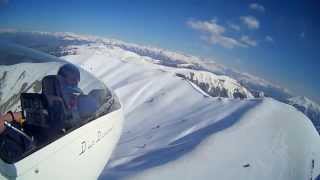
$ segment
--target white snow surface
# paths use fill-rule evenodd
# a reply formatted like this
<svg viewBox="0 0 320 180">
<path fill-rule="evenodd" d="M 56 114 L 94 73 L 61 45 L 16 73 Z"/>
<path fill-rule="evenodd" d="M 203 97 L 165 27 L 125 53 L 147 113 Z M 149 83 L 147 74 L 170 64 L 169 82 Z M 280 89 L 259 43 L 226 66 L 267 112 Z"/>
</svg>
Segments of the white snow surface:
<svg viewBox="0 0 320 180">
<path fill-rule="evenodd" d="M 125 120 L 123 133 L 119 143 L 104 171 L 99 179 L 207 179 L 263 179 L 268 180 L 273 179 L 304 180 L 315 179 L 320 173 L 320 138 L 310 120 L 303 114 L 293 107 L 277 101 L 271 98 L 242 100 L 229 98 L 213 98 L 208 96 L 189 82 L 174 75 L 170 70 L 151 63 L 133 53 L 117 48 L 110 49 L 101 47 L 97 48 L 79 46 L 77 54 L 63 57 L 91 72 L 103 81 L 117 93 L 124 106 Z"/>
</svg>

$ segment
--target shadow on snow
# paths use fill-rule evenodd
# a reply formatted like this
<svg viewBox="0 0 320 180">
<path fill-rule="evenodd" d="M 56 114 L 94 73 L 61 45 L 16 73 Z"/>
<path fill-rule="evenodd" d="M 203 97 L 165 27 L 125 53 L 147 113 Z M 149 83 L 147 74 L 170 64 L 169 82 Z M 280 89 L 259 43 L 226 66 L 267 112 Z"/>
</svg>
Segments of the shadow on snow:
<svg viewBox="0 0 320 180">
<path fill-rule="evenodd" d="M 237 123 L 245 113 L 255 106 L 261 103 L 262 101 L 253 100 L 247 104 L 217 122 L 210 125 L 204 128 L 200 129 L 169 144 L 167 147 L 158 149 L 138 157 L 125 164 L 123 164 L 107 170 L 101 175 L 100 179 L 111 179 L 115 180 L 125 176 L 134 174 L 142 171 L 146 169 L 161 165 L 177 159 L 181 157 L 192 150 L 205 139 L 209 136 L 213 134 L 228 128 Z"/>
</svg>

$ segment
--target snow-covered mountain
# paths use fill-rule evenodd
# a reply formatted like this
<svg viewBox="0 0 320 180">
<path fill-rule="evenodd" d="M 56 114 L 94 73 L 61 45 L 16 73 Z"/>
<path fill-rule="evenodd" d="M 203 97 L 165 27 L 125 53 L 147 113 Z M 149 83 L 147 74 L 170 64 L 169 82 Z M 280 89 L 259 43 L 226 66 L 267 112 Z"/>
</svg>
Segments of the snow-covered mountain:
<svg viewBox="0 0 320 180">
<path fill-rule="evenodd" d="M 111 49 L 117 47 L 126 51 L 132 52 L 140 56 L 144 57 L 148 60 L 154 63 L 174 67 L 179 67 L 207 71 L 212 72 L 217 75 L 226 75 L 236 80 L 255 94 L 259 94 L 259 92 L 264 92 L 265 96 L 275 98 L 279 100 L 284 100 L 292 96 L 288 90 L 257 77 L 246 73 L 242 73 L 236 70 L 224 66 L 215 62 L 211 59 L 205 59 L 182 53 L 174 52 L 158 48 L 143 46 L 138 45 L 117 40 L 85 35 L 78 35 L 73 33 L 57 32 L 59 33 L 36 32 L 5 31 L 0 34 L 1 39 L 11 41 L 36 49 L 55 55 L 59 57 L 71 53 L 75 53 L 70 47 L 70 45 L 74 45 L 95 43 L 99 43 Z"/>
<path fill-rule="evenodd" d="M 214 177 L 221 179 L 300 179 L 315 178 L 320 168 L 309 168 L 313 162 L 318 162 L 319 136 L 310 121 L 301 113 L 291 106 L 279 102 L 269 98 L 261 99 L 251 99 L 215 98 L 211 97 L 184 79 L 172 73 L 172 68 L 155 65 L 146 61 L 139 61 L 129 54 L 121 59 L 107 48 L 100 47 L 98 52 L 96 48 L 78 47 L 77 53 L 62 57 L 69 61 L 77 64 L 93 73 L 113 88 L 118 94 L 124 105 L 125 117 L 124 132 L 109 164 L 100 178 L 105 179 L 207 179 Z M 190 70 L 179 69 L 173 72 L 190 71 Z"/>
<path fill-rule="evenodd" d="M 144 58 L 140 58 L 155 64 L 159 64 L 171 67 L 178 67 L 205 71 L 214 73 L 216 75 L 224 75 L 232 78 L 236 80 L 247 89 L 255 96 L 261 96 L 261 94 L 268 97 L 272 97 L 284 101 L 291 96 L 288 90 L 282 88 L 255 76 L 245 73 L 241 73 L 233 69 L 224 66 L 208 59 L 204 59 L 193 56 L 157 48 L 135 45 L 137 44 L 127 43 L 117 40 L 84 35 L 79 35 L 72 33 L 59 33 L 35 32 L 5 31 L 0 34 L 1 39 L 6 40 L 20 44 L 49 53 L 58 57 L 76 53 L 74 45 L 84 44 L 90 46 L 90 44 L 96 44 L 98 43 L 110 49 L 119 48 L 125 51 L 133 53 Z"/>
<path fill-rule="evenodd" d="M 97 53 L 101 48 L 109 49 L 109 53 L 121 59 L 131 60 L 131 61 L 157 64 L 169 67 L 175 67 L 189 69 L 194 71 L 187 74 L 183 74 L 184 78 L 191 77 L 191 74 L 196 74 L 196 76 L 192 75 L 192 79 L 188 79 L 200 87 L 204 91 L 213 96 L 226 94 L 224 89 L 218 88 L 217 83 L 204 82 L 194 77 L 199 77 L 199 71 L 204 72 L 211 72 L 210 76 L 205 76 L 209 79 L 216 75 L 221 76 L 226 76 L 235 80 L 242 86 L 236 90 L 237 97 L 250 97 L 250 94 L 256 97 L 271 97 L 288 104 L 288 99 L 294 97 L 288 90 L 258 77 L 229 68 L 217 63 L 212 60 L 200 58 L 193 56 L 157 48 L 142 46 L 117 40 L 85 35 L 78 35 L 73 33 L 57 32 L 59 33 L 37 32 L 25 32 L 10 30 L 4 30 L 0 32 L 0 37 L 2 41 L 6 41 L 13 42 L 45 52 L 59 57 L 78 53 L 77 49 L 81 46 L 81 48 L 85 47 L 91 49 L 96 49 Z M 319 110 L 315 109 L 314 113 L 305 113 L 311 119 L 315 126 L 320 123 L 320 118 L 311 114 L 320 114 Z M 228 97 L 232 97 L 235 92 L 234 89 L 229 89 Z M 299 101 L 295 107 L 298 107 Z M 240 88 L 240 95 L 238 92 Z M 307 111 L 300 111 L 304 113 Z M 241 89 L 247 89 L 244 91 Z"/>
<path fill-rule="evenodd" d="M 318 131 L 319 133 L 320 131 L 320 106 L 314 102 L 307 98 L 302 96 L 297 96 L 299 97 L 293 97 L 288 99 L 288 104 L 289 104 L 295 107 L 300 111 L 307 115 L 313 122 L 313 123 Z"/>
<path fill-rule="evenodd" d="M 150 62 L 171 67 L 180 67 L 211 72 L 217 75 L 224 75 L 232 78 L 236 80 L 255 95 L 259 95 L 259 92 L 263 92 L 264 96 L 276 98 L 283 101 L 292 96 L 288 90 L 280 87 L 260 78 L 251 75 L 247 73 L 242 73 L 217 63 L 212 60 L 200 58 L 182 53 L 174 52 L 158 48 L 143 46 L 138 45 L 117 40 L 85 35 L 79 35 L 72 33 L 64 33 L 60 32 L 56 33 L 38 32 L 23 32 L 17 31 L 15 32 L 9 31 L 0 33 L 0 37 L 4 40 L 12 41 L 17 43 L 55 55 L 59 57 L 72 53 L 76 53 L 73 49 L 77 47 L 72 48 L 69 46 L 82 44 L 89 45 L 98 43 L 106 47 L 111 49 L 116 47 L 126 51 L 134 53 L 139 56 Z"/>
<path fill-rule="evenodd" d="M 209 72 L 203 71 L 198 71 L 182 69 L 178 69 L 177 71 L 176 69 L 176 75 L 190 81 L 195 84 L 200 88 L 211 96 L 214 97 L 221 97 L 238 98 L 242 99 L 247 98 L 253 98 L 253 96 L 247 89 L 242 86 L 235 80 L 226 76 L 222 76 L 222 75 L 219 76 Z"/>
<path fill-rule="evenodd" d="M 155 63 L 156 60 L 149 57 L 139 55 L 133 52 L 122 49 L 123 48 L 115 47 L 111 48 L 99 43 L 91 43 L 88 48 L 88 45 L 75 45 L 67 47 L 64 54 L 71 55 L 82 55 L 91 52 L 85 56 L 89 57 L 93 54 L 105 54 L 105 56 L 109 56 L 115 58 L 128 62 L 133 62 L 139 64 L 143 66 L 147 65 L 153 68 L 158 69 L 169 72 L 176 76 L 180 77 L 201 89 L 202 91 L 206 92 L 209 96 L 216 97 L 244 98 L 253 98 L 253 96 L 246 88 L 242 86 L 235 80 L 229 77 L 221 75 L 216 75 L 210 72 L 191 69 L 187 69 L 179 66 L 179 68 L 174 68 L 170 66 L 164 66 L 161 64 Z"/>
<path fill-rule="evenodd" d="M 125 119 L 123 133 L 118 146 L 114 152 L 111 160 L 101 175 L 100 179 L 209 179 L 273 179 L 299 180 L 304 179 L 316 179 L 320 174 L 320 141 L 317 132 L 307 117 L 290 106 L 270 98 L 247 98 L 243 99 L 211 97 L 187 78 L 188 74 L 199 71 L 163 66 L 150 62 L 148 57 L 143 57 L 132 52 L 116 47 L 109 48 L 100 43 L 96 44 L 73 45 L 67 49 L 73 52 L 61 57 L 91 72 L 110 87 L 115 90 L 123 104 Z M 4 99 L 10 99 L 12 89 L 18 91 L 22 89 L 25 82 L 33 81 L 42 73 L 54 73 L 55 69 L 50 66 L 34 68 L 27 66 L 23 69 L 15 69 L 8 66 L 0 67 L 0 76 L 4 77 L 2 82 L 4 85 L 1 90 Z M 217 76 L 205 73 L 204 77 L 197 81 L 212 81 L 213 87 L 216 79 L 224 79 L 226 83 L 222 87 L 232 90 L 232 86 L 241 87 L 236 81 L 223 76 Z M 181 78 L 177 73 L 183 74 L 186 78 Z"/>
</svg>

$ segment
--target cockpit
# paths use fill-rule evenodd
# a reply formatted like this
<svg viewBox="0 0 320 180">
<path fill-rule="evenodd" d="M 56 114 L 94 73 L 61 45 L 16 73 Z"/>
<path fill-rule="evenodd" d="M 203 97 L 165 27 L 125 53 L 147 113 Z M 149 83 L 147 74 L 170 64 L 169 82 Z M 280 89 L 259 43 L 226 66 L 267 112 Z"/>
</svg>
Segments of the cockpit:
<svg viewBox="0 0 320 180">
<path fill-rule="evenodd" d="M 10 140 L 6 139 L 5 143 L 10 143 L 9 148 L 12 146 L 24 146 L 22 151 L 12 155 L 12 154 L 4 152 L 0 153 L 1 159 L 9 163 L 16 162 L 33 153 L 45 146 L 88 123 L 96 119 L 120 108 L 120 104 L 117 96 L 100 81 L 82 68 L 52 56 L 38 52 L 16 45 L 5 45 L 1 44 L 0 53 L 0 111 L 2 115 L 8 112 L 20 112 L 22 117 L 22 121 L 7 123 L 8 137 L 0 134 L 1 138 L 10 138 L 11 135 L 15 137 Z M 20 142 L 10 142 L 15 140 Z"/>
</svg>

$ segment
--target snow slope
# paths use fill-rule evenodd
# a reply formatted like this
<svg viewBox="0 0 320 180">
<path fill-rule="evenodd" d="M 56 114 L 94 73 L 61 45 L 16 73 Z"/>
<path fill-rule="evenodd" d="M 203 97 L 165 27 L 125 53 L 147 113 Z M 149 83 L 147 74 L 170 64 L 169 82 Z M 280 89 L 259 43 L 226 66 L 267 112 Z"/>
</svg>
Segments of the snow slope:
<svg viewBox="0 0 320 180">
<path fill-rule="evenodd" d="M 99 179 L 209 179 L 213 177 L 220 179 L 230 179 L 234 178 L 241 179 L 315 179 L 320 173 L 320 139 L 315 129 L 310 121 L 293 107 L 269 98 L 261 99 L 250 99 L 244 100 L 225 98 L 215 98 L 203 95 L 206 93 L 194 88 L 189 82 L 176 76 L 160 66 L 144 62 L 127 61 L 116 56 L 107 49 L 102 48 L 98 51 L 94 48 L 80 48 L 76 54 L 65 56 L 64 58 L 85 68 L 93 73 L 114 89 L 119 96 L 124 105 L 125 117 L 124 132 L 116 149 L 110 161 Z"/>
<path fill-rule="evenodd" d="M 114 156 L 115 160 L 109 164 L 109 169 L 106 170 L 101 179 L 165 179 L 243 179 L 250 180 L 261 179 L 298 180 L 314 178 L 319 174 L 319 162 L 315 161 L 316 166 L 312 169 L 312 161 L 319 158 L 319 143 L 315 144 L 314 140 L 319 137 L 312 133 L 312 124 L 306 124 L 302 121 L 305 117 L 294 109 L 271 99 L 266 99 L 261 102 L 253 102 L 240 106 L 235 109 L 225 118 L 213 120 L 215 116 L 208 111 L 203 113 L 212 118 L 212 122 L 206 122 L 206 128 L 200 129 L 194 131 L 190 130 L 182 136 L 176 133 L 171 133 L 177 130 L 176 123 L 183 127 L 183 123 L 178 118 L 171 121 L 172 125 L 166 127 L 166 130 L 162 130 L 164 135 L 173 137 L 176 140 L 165 145 L 155 142 L 140 142 L 146 144 L 141 152 L 128 152 L 127 147 L 134 146 L 139 147 L 138 140 L 131 142 L 122 142 Z M 220 109 L 214 111 L 215 115 L 220 114 L 226 111 L 230 111 L 229 106 L 225 106 Z M 130 158 L 135 155 L 138 156 L 129 162 L 123 162 L 123 159 Z M 137 133 L 142 129 L 138 129 L 133 133 Z M 151 166 L 157 166 L 153 168 L 147 168 Z M 149 146 L 154 149 L 150 151 Z M 198 121 L 203 122 L 200 118 Z"/>
</svg>

